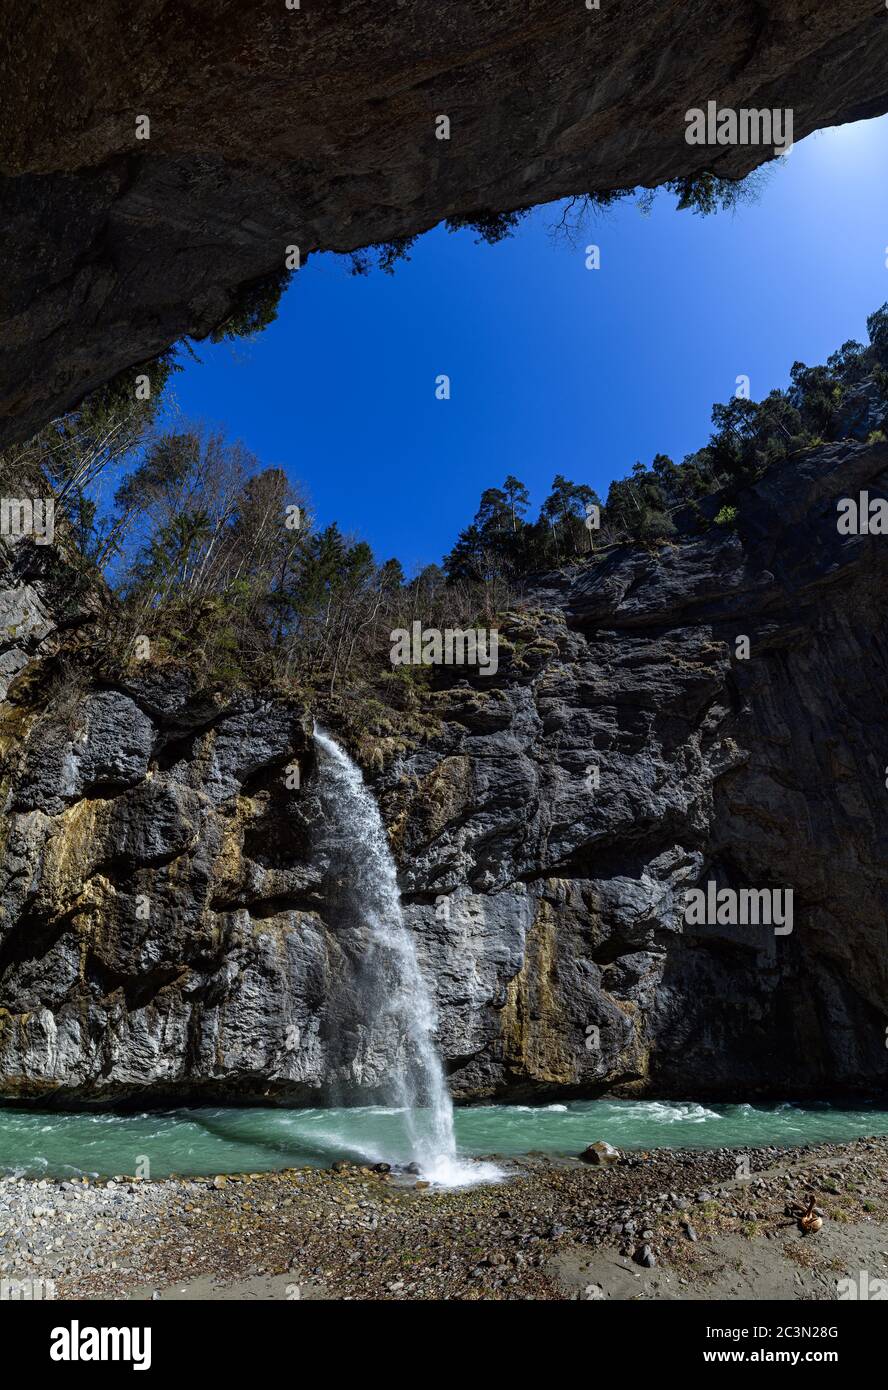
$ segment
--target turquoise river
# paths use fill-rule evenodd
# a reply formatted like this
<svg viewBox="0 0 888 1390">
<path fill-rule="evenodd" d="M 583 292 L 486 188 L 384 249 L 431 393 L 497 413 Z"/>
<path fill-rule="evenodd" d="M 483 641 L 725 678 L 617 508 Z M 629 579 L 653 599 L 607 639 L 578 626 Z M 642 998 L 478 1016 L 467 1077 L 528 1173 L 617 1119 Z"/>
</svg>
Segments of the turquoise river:
<svg viewBox="0 0 888 1390">
<path fill-rule="evenodd" d="M 307 1165 L 327 1166 L 335 1160 L 406 1162 L 410 1156 L 402 1111 L 375 1107 L 344 1109 L 200 1108 L 134 1113 L 37 1111 L 0 1107 L 0 1175 L 55 1176 L 141 1174 L 153 1177 L 263 1171 Z M 802 1144 L 888 1134 L 888 1111 L 883 1102 L 857 1103 L 854 1108 L 823 1104 L 705 1104 L 693 1102 L 598 1100 L 536 1106 L 498 1105 L 458 1108 L 454 1117 L 457 1145 L 460 1156 L 497 1155 L 505 1159 L 534 1151 L 552 1155 L 578 1154 L 587 1144 L 602 1138 L 624 1150 L 663 1147 L 731 1147 Z"/>
</svg>

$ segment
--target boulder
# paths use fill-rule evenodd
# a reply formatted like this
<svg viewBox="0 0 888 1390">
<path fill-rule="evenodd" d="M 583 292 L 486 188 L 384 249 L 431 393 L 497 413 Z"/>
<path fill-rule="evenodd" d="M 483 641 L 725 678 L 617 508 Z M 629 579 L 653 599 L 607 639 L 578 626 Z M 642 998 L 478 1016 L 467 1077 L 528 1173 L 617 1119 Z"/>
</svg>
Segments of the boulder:
<svg viewBox="0 0 888 1390">
<path fill-rule="evenodd" d="M 620 1152 L 606 1141 L 597 1141 L 591 1144 L 580 1154 L 580 1158 L 585 1162 L 595 1165 L 608 1165 L 619 1161 L 621 1157 Z"/>
</svg>

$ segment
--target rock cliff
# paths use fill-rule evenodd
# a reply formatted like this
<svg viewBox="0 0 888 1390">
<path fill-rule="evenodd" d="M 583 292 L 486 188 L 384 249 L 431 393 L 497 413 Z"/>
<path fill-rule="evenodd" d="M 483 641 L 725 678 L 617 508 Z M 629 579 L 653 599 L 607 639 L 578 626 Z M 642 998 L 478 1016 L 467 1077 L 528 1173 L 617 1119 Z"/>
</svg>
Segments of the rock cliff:
<svg viewBox="0 0 888 1390">
<path fill-rule="evenodd" d="M 456 1096 L 534 1098 L 595 1094 L 605 1086 L 629 1094 L 789 1095 L 881 1086 L 886 1076 L 888 837 L 884 812 L 888 739 L 884 602 L 888 572 L 884 537 L 839 535 L 835 499 L 888 488 L 888 445 L 847 441 L 805 453 L 768 473 L 743 499 L 740 532 L 719 528 L 657 547 L 617 546 L 537 583 L 530 609 L 503 620 L 499 673 L 468 682 L 444 667 L 425 699 L 422 734 L 377 740 L 368 769 L 398 861 L 407 916 L 439 1004 L 442 1048 Z M 327 853 L 308 709 L 270 695 L 198 696 L 175 670 L 148 670 L 121 683 L 48 693 L 41 682 L 46 653 L 65 638 L 52 630 L 59 589 L 31 568 L 21 540 L 8 557 L 4 604 L 19 630 L 2 657 L 10 686 L 2 714 L 2 856 L 0 860 L 0 1093 L 56 1101 L 158 1097 L 313 1102 L 329 1099 L 331 1060 L 361 1029 L 337 925 L 337 878 Z M 689 927 L 683 920 L 684 888 L 711 879 L 723 886 L 794 889 L 794 930 L 782 936 L 765 927 Z M 737 637 L 749 638 L 749 658 L 738 657 Z"/>
<path fill-rule="evenodd" d="M 425 701 L 420 733 L 378 740 L 368 767 L 398 858 L 406 910 L 439 1002 L 443 1050 L 457 1096 L 521 1098 L 595 1093 L 794 1094 L 883 1084 L 886 1070 L 886 675 L 884 538 L 837 534 L 835 498 L 886 485 L 888 446 L 849 439 L 774 468 L 745 498 L 740 533 L 719 528 L 659 548 L 611 547 L 574 571 L 540 579 L 528 610 L 506 618 L 500 674 L 468 683 L 442 673 Z M 222 0 L 211 6 L 108 0 L 73 19 L 64 7 L 4 1 L 0 45 L 0 444 L 22 439 L 112 376 L 224 321 L 244 286 L 281 269 L 285 248 L 346 250 L 407 237 L 445 218 L 479 217 L 570 194 L 601 192 L 704 172 L 738 178 L 771 152 L 758 147 L 688 145 L 684 115 L 694 105 L 793 109 L 794 134 L 888 110 L 888 21 L 872 1 L 604 0 L 596 11 L 575 0 L 303 1 L 300 8 Z M 61 1102 L 153 1097 L 326 1100 L 332 1054 L 357 1023 L 335 917 L 338 886 L 325 841 L 308 708 L 270 694 L 196 692 L 176 670 L 149 670 L 106 683 L 58 666 L 69 634 L 95 619 L 104 599 L 76 589 L 54 550 L 0 542 L 0 1095 Z M 681 917 L 684 887 L 711 878 L 727 886 L 793 888 L 794 931 L 688 927 Z M 435 139 L 440 114 L 451 120 L 450 140 Z"/>
</svg>

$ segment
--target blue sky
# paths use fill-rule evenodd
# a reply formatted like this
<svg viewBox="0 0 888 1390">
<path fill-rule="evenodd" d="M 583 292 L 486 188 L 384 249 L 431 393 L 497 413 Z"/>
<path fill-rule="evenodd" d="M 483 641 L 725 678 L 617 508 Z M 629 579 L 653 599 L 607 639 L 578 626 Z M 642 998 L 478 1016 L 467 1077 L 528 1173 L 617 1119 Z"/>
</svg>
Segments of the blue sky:
<svg viewBox="0 0 888 1390">
<path fill-rule="evenodd" d="M 274 324 L 252 343 L 196 345 L 202 363 L 188 363 L 172 385 L 178 409 L 243 440 L 266 465 L 282 466 L 307 492 L 320 525 L 336 520 L 344 530 L 369 541 L 380 561 L 396 554 L 408 572 L 440 558 L 475 512 L 481 491 L 513 473 L 530 487 L 534 515 L 557 471 L 606 493 L 609 482 L 662 450 L 677 460 L 707 441 L 712 402 L 730 398 L 738 375 L 749 375 L 754 399 L 787 382 L 792 361 L 820 362 L 847 338 L 866 340 L 865 316 L 888 298 L 888 117 L 821 132 L 800 143 L 774 171 L 756 205 L 706 218 L 674 210 L 674 197 L 661 193 L 648 217 L 630 200 L 595 218 L 575 248 L 554 241 L 549 230 L 560 214 L 556 205 L 535 210 L 511 239 L 493 247 L 475 244 L 474 233 L 434 230 L 421 239 L 392 276 L 351 277 L 343 257 L 313 256 L 293 280 Z M 586 270 L 585 246 L 592 241 L 601 247 L 601 270 Z M 435 378 L 442 372 L 451 376 L 451 400 L 435 399 Z"/>
</svg>

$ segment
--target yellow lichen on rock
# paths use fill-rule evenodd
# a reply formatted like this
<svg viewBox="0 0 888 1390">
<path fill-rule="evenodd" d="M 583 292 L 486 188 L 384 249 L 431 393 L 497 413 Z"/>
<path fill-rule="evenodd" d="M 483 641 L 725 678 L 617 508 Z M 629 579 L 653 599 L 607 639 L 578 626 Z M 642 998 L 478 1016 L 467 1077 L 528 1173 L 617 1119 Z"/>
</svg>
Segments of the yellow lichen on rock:
<svg viewBox="0 0 888 1390">
<path fill-rule="evenodd" d="M 83 799 L 65 810 L 55 819 L 53 831 L 46 839 L 40 885 L 41 906 L 46 910 L 60 914 L 69 910 L 72 901 L 77 900 L 83 891 L 85 881 L 90 874 L 103 841 L 109 802 L 102 800 Z"/>
<path fill-rule="evenodd" d="M 566 1032 L 556 979 L 557 971 L 557 923 L 551 904 L 542 900 L 527 936 L 524 959 L 521 969 L 507 986 L 507 1002 L 500 1015 L 500 1022 L 504 1061 L 508 1067 L 536 1081 L 567 1085 L 578 1080 L 577 1061 L 566 1041 Z"/>
</svg>

